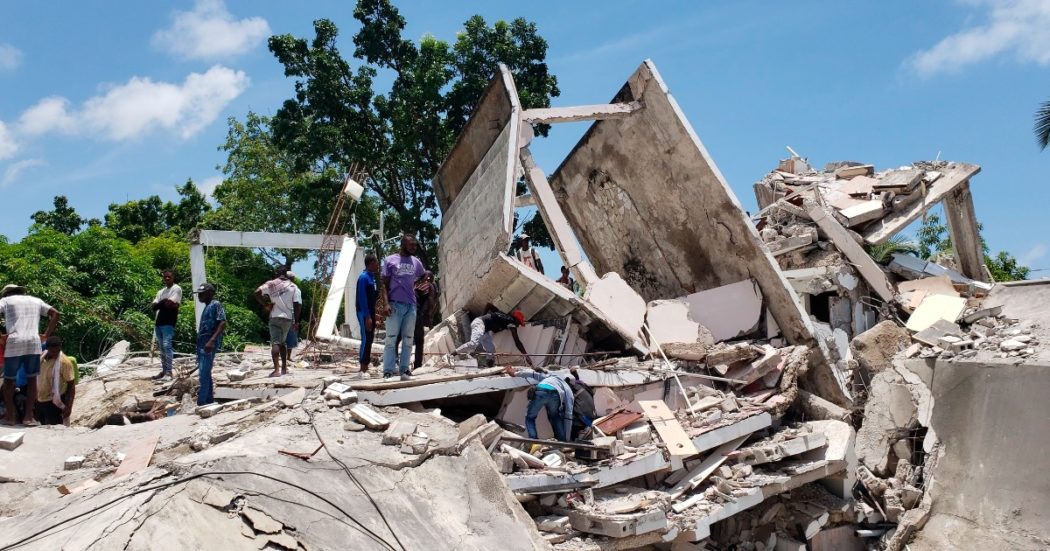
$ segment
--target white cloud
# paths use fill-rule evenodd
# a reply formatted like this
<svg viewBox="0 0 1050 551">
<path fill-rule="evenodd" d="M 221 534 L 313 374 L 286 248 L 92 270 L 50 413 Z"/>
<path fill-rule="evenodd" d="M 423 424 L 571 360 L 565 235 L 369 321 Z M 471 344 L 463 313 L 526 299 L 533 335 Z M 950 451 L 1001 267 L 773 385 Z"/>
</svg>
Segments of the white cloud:
<svg viewBox="0 0 1050 551">
<path fill-rule="evenodd" d="M 173 131 L 183 138 L 189 138 L 215 120 L 226 105 L 246 89 L 250 81 L 245 73 L 216 65 L 204 73 L 191 73 L 182 84 L 155 82 L 147 77 L 132 77 L 127 83 L 110 88 L 105 94 L 93 97 L 84 102 L 79 111 L 71 110 L 69 100 L 59 97 L 48 97 L 26 110 L 19 119 L 19 130 L 27 134 L 34 135 L 54 132 L 72 135 L 100 136 L 115 141 L 133 139 L 157 128 Z"/>
<path fill-rule="evenodd" d="M 12 157 L 18 150 L 18 145 L 14 137 L 10 131 L 2 121 L 0 121 L 0 160 Z"/>
<path fill-rule="evenodd" d="M 0 180 L 0 187 L 5 187 L 16 181 L 21 174 L 27 169 L 37 166 L 41 166 L 47 164 L 41 159 L 25 159 L 13 163 L 6 167 L 4 171 L 3 176 Z"/>
<path fill-rule="evenodd" d="M 1047 251 L 1047 246 L 1042 243 L 1037 243 L 1019 258 L 1018 262 L 1022 265 L 1029 267 L 1033 267 L 1035 263 L 1046 255 Z"/>
<path fill-rule="evenodd" d="M 23 55 L 21 50 L 7 43 L 0 43 L 0 71 L 9 70 L 14 70 L 20 66 Z"/>
<path fill-rule="evenodd" d="M 220 175 L 216 175 L 206 178 L 197 184 L 200 191 L 210 198 L 218 185 L 222 183 L 224 177 Z"/>
<path fill-rule="evenodd" d="M 907 62 L 915 71 L 924 76 L 929 76 L 941 73 L 957 72 L 966 66 L 988 60 L 1000 55 L 1009 55 L 1022 62 L 1033 62 L 1040 65 L 1050 64 L 1050 10 L 1050 2 L 1043 0 L 965 0 L 965 4 L 982 7 L 988 10 L 987 19 L 982 24 L 965 29 L 946 37 L 929 49 L 915 53 Z"/>
<path fill-rule="evenodd" d="M 192 11 L 186 12 L 176 12 L 171 27 L 156 32 L 152 38 L 154 47 L 167 51 L 181 58 L 211 60 L 231 57 L 245 53 L 260 44 L 272 32 L 266 20 L 260 17 L 253 17 L 237 20 L 229 13 L 221 0 L 198 0 Z"/>
</svg>

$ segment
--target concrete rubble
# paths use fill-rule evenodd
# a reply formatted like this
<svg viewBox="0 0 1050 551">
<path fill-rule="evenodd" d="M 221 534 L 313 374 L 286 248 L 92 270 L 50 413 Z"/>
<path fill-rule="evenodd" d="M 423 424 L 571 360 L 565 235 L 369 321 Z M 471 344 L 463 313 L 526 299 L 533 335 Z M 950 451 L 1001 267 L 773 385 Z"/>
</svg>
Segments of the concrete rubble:
<svg viewBox="0 0 1050 551">
<path fill-rule="evenodd" d="M 1047 454 L 1018 434 L 1045 433 L 1045 392 L 1050 389 L 1046 351 L 1050 286 L 994 284 L 969 255 L 976 228 L 968 181 L 980 168 L 963 163 L 923 162 L 885 171 L 856 162 L 833 163 L 818 171 L 794 153 L 754 187 L 761 211 L 749 220 L 651 62 L 645 61 L 607 105 L 530 110 L 522 108 L 508 69 L 501 67 L 434 181 L 441 217 L 442 320 L 423 340 L 428 362 L 408 380 L 387 381 L 357 372 L 355 361 L 328 348 L 351 342 L 328 337 L 337 317 L 326 309 L 326 337 L 284 377 L 268 378 L 268 348 L 221 354 L 215 366 L 217 404 L 197 409 L 189 361 L 176 360 L 183 377 L 157 386 L 147 380 L 156 366 L 127 352 L 78 386 L 73 426 L 0 431 L 0 533 L 10 548 L 447 549 L 670 550 L 943 549 L 1002 540 L 1017 550 L 1046 547 Z M 507 331 L 494 335 L 496 358 L 445 358 L 469 337 L 469 321 L 490 306 L 523 312 L 528 323 L 517 330 L 533 364 L 552 371 L 573 368 L 592 396 L 597 419 L 572 442 L 556 442 L 545 412 L 537 419 L 538 439 L 526 438 L 524 419 L 530 381 L 504 375 L 502 365 L 525 366 Z M 938 201 L 945 204 L 958 257 L 937 263 L 900 255 L 878 262 L 861 246 L 884 243 Z M 582 291 L 577 294 L 509 256 L 515 208 L 536 208 Z M 528 151 L 533 125 L 594 120 L 581 141 L 548 179 Z M 344 280 L 360 253 L 352 243 L 344 248 L 335 280 Z M 514 197 L 519 176 L 526 180 L 528 194 Z"/>
</svg>

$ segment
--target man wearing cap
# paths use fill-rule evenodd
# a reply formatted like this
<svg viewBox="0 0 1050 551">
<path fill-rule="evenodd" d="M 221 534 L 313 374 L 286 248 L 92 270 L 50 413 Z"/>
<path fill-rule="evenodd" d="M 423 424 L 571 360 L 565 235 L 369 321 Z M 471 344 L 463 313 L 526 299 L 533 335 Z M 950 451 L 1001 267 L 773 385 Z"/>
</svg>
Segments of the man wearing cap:
<svg viewBox="0 0 1050 551">
<path fill-rule="evenodd" d="M 516 347 L 522 355 L 529 366 L 533 364 L 519 337 L 516 328 L 525 324 L 524 314 L 519 310 L 514 311 L 510 315 L 494 309 L 489 312 L 474 319 L 471 323 L 471 336 L 470 340 L 457 348 L 453 354 L 457 355 L 468 354 L 474 351 L 480 346 L 487 355 L 487 362 L 490 366 L 495 364 L 493 334 L 510 328 L 512 338 Z"/>
<path fill-rule="evenodd" d="M 537 439 L 536 419 L 540 411 L 545 409 L 556 439 L 563 442 L 569 441 L 574 413 L 574 393 L 570 383 L 574 378 L 579 383 L 578 375 L 575 369 L 569 370 L 573 378 L 560 374 L 537 370 L 518 370 L 511 366 L 507 366 L 504 371 L 507 375 L 520 377 L 537 384 L 530 392 L 530 400 L 528 404 L 525 422 L 528 438 Z"/>
<path fill-rule="evenodd" d="M 529 267 L 541 273 L 544 273 L 543 266 L 539 256 L 535 249 L 531 248 L 531 239 L 529 235 L 523 232 L 519 238 L 518 250 L 516 254 L 517 259 Z"/>
<path fill-rule="evenodd" d="M 173 271 L 165 270 L 162 274 L 164 286 L 157 293 L 151 307 L 155 314 L 155 334 L 160 350 L 160 355 L 162 371 L 152 379 L 170 379 L 172 374 L 173 358 L 173 340 L 180 304 L 182 300 L 182 288 L 174 282 Z"/>
<path fill-rule="evenodd" d="M 221 348 L 222 338 L 226 324 L 226 314 L 221 302 L 214 300 L 215 292 L 215 286 L 209 283 L 202 283 L 194 293 L 198 296 L 198 300 L 205 305 L 198 328 L 197 345 L 197 356 L 200 385 L 198 396 L 198 405 L 206 405 L 214 402 L 214 391 L 212 377 L 212 368 L 216 352 Z"/>
<path fill-rule="evenodd" d="M 45 342 L 46 350 L 42 357 L 41 368 L 38 384 L 37 401 L 35 411 L 37 420 L 43 425 L 54 425 L 63 424 L 68 426 L 75 397 L 76 384 L 77 378 L 76 367 L 71 359 L 62 352 L 63 343 L 61 338 L 53 335 Z"/>
<path fill-rule="evenodd" d="M 271 355 L 275 370 L 268 376 L 273 377 L 288 373 L 287 363 L 288 357 L 287 338 L 289 331 L 298 331 L 298 326 L 301 314 L 302 295 L 300 289 L 287 276 L 287 268 L 279 265 L 275 270 L 275 278 L 261 285 L 254 293 L 255 298 L 269 313 L 269 328 L 271 347 Z"/>
<path fill-rule="evenodd" d="M 5 320 L 6 333 L 5 337 L 3 394 L 6 414 L 2 424 L 11 425 L 16 424 L 14 399 L 15 381 L 19 370 L 23 369 L 27 378 L 27 400 L 24 424 L 30 426 L 39 425 L 33 418 L 37 393 L 37 378 L 40 367 L 41 343 L 49 338 L 57 325 L 60 316 L 58 311 L 38 298 L 25 294 L 25 288 L 17 285 L 7 285 L 0 292 L 0 314 Z M 40 319 L 45 314 L 49 319 L 43 335 L 38 334 Z"/>
<path fill-rule="evenodd" d="M 402 380 L 409 380 L 411 373 L 409 368 L 410 354 L 414 340 L 414 334 L 417 311 L 415 284 L 425 273 L 425 265 L 415 256 L 418 246 L 416 238 L 409 234 L 402 234 L 400 251 L 383 259 L 382 278 L 386 295 L 386 338 L 384 350 L 383 367 L 384 378 L 392 378 L 399 369 Z M 401 340 L 400 354 L 397 350 L 397 342 Z"/>
</svg>

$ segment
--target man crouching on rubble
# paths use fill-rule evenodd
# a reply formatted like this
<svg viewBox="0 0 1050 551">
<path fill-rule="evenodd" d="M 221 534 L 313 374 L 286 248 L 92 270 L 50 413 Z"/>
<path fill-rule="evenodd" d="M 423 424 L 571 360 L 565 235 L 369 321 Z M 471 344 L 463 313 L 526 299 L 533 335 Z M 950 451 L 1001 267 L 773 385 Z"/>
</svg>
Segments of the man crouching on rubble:
<svg viewBox="0 0 1050 551">
<path fill-rule="evenodd" d="M 525 421 L 528 438 L 537 439 L 536 419 L 541 409 L 545 409 L 556 439 L 563 442 L 568 442 L 573 418 L 574 404 L 574 394 L 570 383 L 571 379 L 563 374 L 552 373 L 540 370 L 518 370 L 508 365 L 503 372 L 510 376 L 518 376 L 538 384 L 529 390 L 529 401 Z M 572 377 L 579 381 L 576 369 L 571 369 Z"/>
<path fill-rule="evenodd" d="M 212 377 L 212 368 L 216 352 L 221 348 L 222 338 L 226 324 L 226 314 L 221 303 L 214 299 L 215 293 L 215 286 L 209 283 L 202 283 L 194 293 L 198 296 L 198 300 L 205 305 L 199 322 L 197 341 L 197 351 L 198 371 L 200 386 L 198 394 L 198 405 L 206 405 L 214 402 L 214 391 Z"/>
<path fill-rule="evenodd" d="M 63 342 L 59 336 L 50 336 L 45 343 L 47 352 L 43 353 L 37 387 L 38 391 L 35 412 L 37 420 L 44 425 L 56 425 L 61 424 L 69 426 L 76 388 L 76 367 L 71 359 L 62 352 Z"/>
<path fill-rule="evenodd" d="M 456 356 L 469 354 L 481 347 L 486 356 L 485 360 L 489 366 L 495 365 L 495 350 L 493 342 L 493 334 L 504 330 L 509 329 L 515 345 L 528 365 L 533 366 L 532 361 L 518 335 L 516 328 L 525 324 L 524 314 L 519 310 L 515 310 L 509 315 L 499 311 L 490 305 L 490 311 L 474 319 L 471 323 L 471 331 L 470 340 L 458 347 L 451 355 Z M 450 363 L 453 358 L 449 358 Z"/>
</svg>

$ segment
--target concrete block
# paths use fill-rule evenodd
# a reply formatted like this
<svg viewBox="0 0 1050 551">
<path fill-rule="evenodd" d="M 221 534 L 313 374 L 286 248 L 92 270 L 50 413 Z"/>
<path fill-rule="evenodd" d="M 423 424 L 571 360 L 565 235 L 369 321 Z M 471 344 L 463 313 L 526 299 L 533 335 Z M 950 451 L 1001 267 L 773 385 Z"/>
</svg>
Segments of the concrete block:
<svg viewBox="0 0 1050 551">
<path fill-rule="evenodd" d="M 367 405 L 363 404 L 355 404 L 349 411 L 352 418 L 372 430 L 382 430 L 390 425 L 390 421 Z"/>
<path fill-rule="evenodd" d="M 196 410 L 197 415 L 202 418 L 209 418 L 214 415 L 220 412 L 223 408 L 223 404 L 211 404 L 203 406 L 199 406 Z"/>
<path fill-rule="evenodd" d="M 652 442 L 652 431 L 648 422 L 637 422 L 621 430 L 620 435 L 623 441 L 624 445 L 632 447 L 638 447 Z"/>
<path fill-rule="evenodd" d="M 351 388 L 345 384 L 336 382 L 328 385 L 325 389 L 323 395 L 326 400 L 338 400 L 341 394 L 351 391 Z"/>
<path fill-rule="evenodd" d="M 25 433 L 23 432 L 15 432 L 0 437 L 0 448 L 7 450 L 14 450 L 22 444 Z"/>
<path fill-rule="evenodd" d="M 284 407 L 292 407 L 300 405 L 306 394 L 306 389 L 301 387 L 293 390 L 279 397 L 278 400 Z"/>
<path fill-rule="evenodd" d="M 666 513 L 660 509 L 627 514 L 610 515 L 585 511 L 571 511 L 569 515 L 570 523 L 574 529 L 584 532 L 618 538 L 643 534 L 659 530 L 664 530 L 668 527 Z"/>
<path fill-rule="evenodd" d="M 354 391 L 350 391 L 339 394 L 339 401 L 341 405 L 348 405 L 352 403 L 356 403 L 358 400 L 358 394 Z"/>
<path fill-rule="evenodd" d="M 401 445 L 400 451 L 404 454 L 411 454 L 416 455 L 425 453 L 429 444 L 429 437 L 424 434 L 414 434 L 406 437 Z"/>
<path fill-rule="evenodd" d="M 248 373 L 239 369 L 231 370 L 226 372 L 227 377 L 229 381 L 234 382 L 238 381 L 242 381 L 247 378 Z"/>
<path fill-rule="evenodd" d="M 503 453 L 496 453 L 492 456 L 498 471 L 502 474 L 510 474 L 514 472 L 515 463 L 513 459 L 509 454 Z"/>
<path fill-rule="evenodd" d="M 64 470 L 75 470 L 81 468 L 85 460 L 85 456 L 75 455 L 67 458 L 64 463 Z"/>
<path fill-rule="evenodd" d="M 911 342 L 908 331 L 890 320 L 886 320 L 858 335 L 850 343 L 850 349 L 854 358 L 860 366 L 873 374 L 883 371 L 892 367 L 892 359 L 900 351 L 908 347 Z"/>
<path fill-rule="evenodd" d="M 569 517 L 564 515 L 551 515 L 549 516 L 536 517 L 535 521 L 538 529 L 542 531 L 562 534 L 566 534 L 571 531 L 571 527 Z"/>
<path fill-rule="evenodd" d="M 401 445 L 404 440 L 415 432 L 417 425 L 418 424 L 406 421 L 396 420 L 389 427 L 385 432 L 382 439 L 382 444 L 394 446 Z"/>
</svg>

